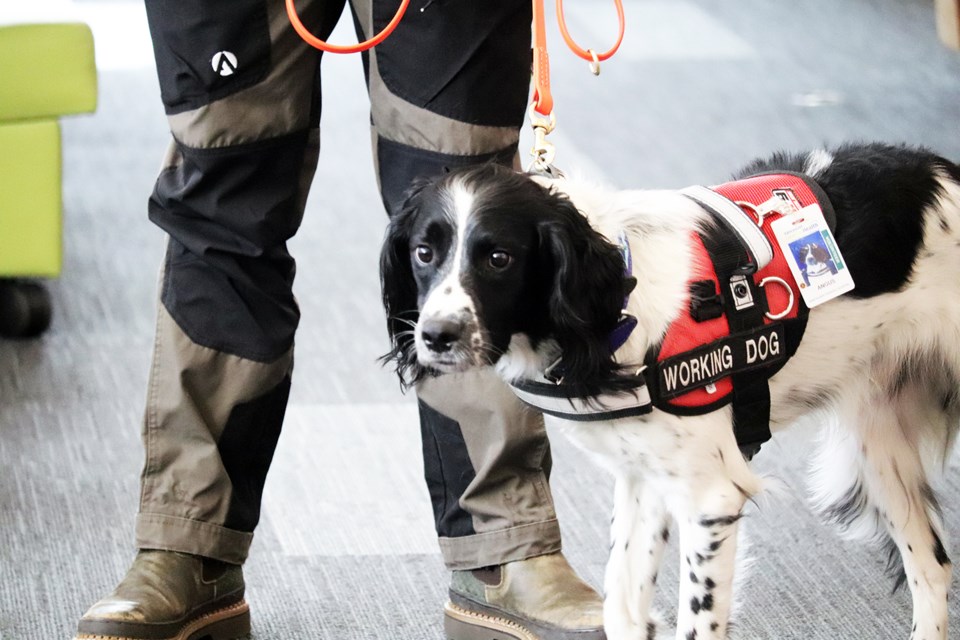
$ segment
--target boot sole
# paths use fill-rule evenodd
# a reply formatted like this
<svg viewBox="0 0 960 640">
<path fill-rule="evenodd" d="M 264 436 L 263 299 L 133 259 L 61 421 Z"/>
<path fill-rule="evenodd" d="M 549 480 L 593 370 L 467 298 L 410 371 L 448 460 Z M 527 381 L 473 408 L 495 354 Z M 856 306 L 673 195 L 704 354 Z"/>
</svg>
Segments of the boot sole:
<svg viewBox="0 0 960 640">
<path fill-rule="evenodd" d="M 516 623 L 508 619 L 466 610 L 449 601 L 444 606 L 444 627 L 446 640 L 540 640 L 540 638 Z"/>
<path fill-rule="evenodd" d="M 73 640 L 236 640 L 248 636 L 251 629 L 249 607 L 244 599 L 232 605 L 209 613 L 189 622 L 175 635 L 166 637 L 156 636 L 151 637 L 145 636 L 134 637 L 127 635 L 78 633 Z"/>
</svg>

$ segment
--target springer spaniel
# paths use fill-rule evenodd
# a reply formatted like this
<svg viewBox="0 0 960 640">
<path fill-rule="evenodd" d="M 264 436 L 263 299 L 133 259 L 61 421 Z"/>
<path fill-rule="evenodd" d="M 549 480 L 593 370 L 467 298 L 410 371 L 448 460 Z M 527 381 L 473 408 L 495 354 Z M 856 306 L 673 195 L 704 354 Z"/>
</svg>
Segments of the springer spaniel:
<svg viewBox="0 0 960 640">
<path fill-rule="evenodd" d="M 877 537 L 903 560 L 894 567 L 895 578 L 909 586 L 913 600 L 913 640 L 946 640 L 951 566 L 945 547 L 946 534 L 927 472 L 943 465 L 960 426 L 960 167 L 925 150 L 875 144 L 848 146 L 801 155 L 781 154 L 751 164 L 741 176 L 783 171 L 803 175 L 822 189 L 835 210 L 834 237 L 856 288 L 810 310 L 796 351 L 769 379 L 769 427 L 776 432 L 811 411 L 823 416 L 824 435 L 812 469 L 814 497 L 823 515 L 851 537 Z M 544 380 L 548 368 L 562 356 L 562 394 L 594 404 L 630 393 L 672 323 L 697 301 L 690 280 L 699 260 L 690 239 L 718 227 L 705 206 L 677 191 L 612 191 L 570 180 L 527 176 L 492 164 L 453 172 L 413 185 L 404 208 L 390 223 L 381 257 L 381 280 L 393 350 L 388 356 L 406 385 L 431 375 L 491 366 L 510 384 Z M 595 454 L 616 477 L 610 555 L 605 577 L 605 627 L 610 640 L 653 638 L 656 616 L 650 606 L 658 565 L 673 522 L 679 526 L 682 566 L 676 638 L 702 640 L 727 638 L 739 521 L 745 503 L 764 488 L 735 439 L 733 402 L 719 402 L 707 412 L 672 410 L 666 405 L 599 422 L 566 421 L 563 428 L 578 445 Z M 609 342 L 625 312 L 638 321 L 621 346 Z M 708 283 L 706 290 L 723 306 L 726 293 Z M 625 237 L 631 259 L 626 262 L 617 236 Z"/>
</svg>

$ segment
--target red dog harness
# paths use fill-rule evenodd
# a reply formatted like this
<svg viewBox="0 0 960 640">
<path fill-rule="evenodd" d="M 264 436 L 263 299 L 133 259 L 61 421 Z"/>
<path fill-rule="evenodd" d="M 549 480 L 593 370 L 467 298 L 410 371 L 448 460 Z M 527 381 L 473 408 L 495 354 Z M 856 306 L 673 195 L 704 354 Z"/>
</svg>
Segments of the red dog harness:
<svg viewBox="0 0 960 640">
<path fill-rule="evenodd" d="M 699 415 L 732 402 L 735 434 L 740 447 L 753 454 L 769 437 L 770 396 L 767 382 L 797 350 L 805 328 L 808 310 L 802 299 L 798 285 L 777 242 L 770 231 L 770 222 L 818 203 L 829 221 L 834 219 L 832 208 L 819 186 L 803 176 L 792 174 L 769 174 L 723 184 L 711 189 L 693 188 L 682 192 L 708 210 L 726 229 L 696 233 L 691 240 L 694 257 L 687 304 L 684 312 L 672 322 L 659 346 L 649 353 L 646 361 L 653 405 L 661 410 L 682 415 Z"/>
<path fill-rule="evenodd" d="M 732 403 L 736 439 L 746 454 L 751 456 L 769 437 L 770 396 L 767 382 L 797 350 L 805 328 L 808 311 L 779 245 L 769 232 L 771 221 L 817 203 L 832 228 L 834 216 L 830 203 L 818 185 L 802 175 L 785 173 L 756 176 L 712 187 L 692 187 L 681 192 L 708 210 L 714 222 L 711 228 L 691 234 L 693 272 L 688 283 L 688 295 L 683 311 L 669 326 L 661 342 L 648 353 L 637 386 L 630 392 L 596 398 L 571 398 L 559 383 L 518 382 L 512 386 L 521 400 L 549 414 L 580 421 L 606 420 L 645 414 L 655 408 L 678 415 L 700 415 Z"/>
</svg>

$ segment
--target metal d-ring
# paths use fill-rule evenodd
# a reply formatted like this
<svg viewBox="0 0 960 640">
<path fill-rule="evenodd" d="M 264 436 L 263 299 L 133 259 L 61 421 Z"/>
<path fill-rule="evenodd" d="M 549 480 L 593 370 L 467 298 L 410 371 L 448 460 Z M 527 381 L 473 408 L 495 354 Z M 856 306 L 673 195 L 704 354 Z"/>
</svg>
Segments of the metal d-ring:
<svg viewBox="0 0 960 640">
<path fill-rule="evenodd" d="M 759 285 L 762 289 L 768 281 L 773 281 L 783 286 L 787 291 L 789 295 L 789 301 L 785 310 L 777 314 L 772 314 L 768 312 L 765 312 L 765 316 L 772 320 L 777 320 L 782 318 L 789 314 L 794 305 L 795 297 L 793 290 L 787 282 L 781 278 L 774 276 L 768 276 L 760 281 Z"/>
</svg>

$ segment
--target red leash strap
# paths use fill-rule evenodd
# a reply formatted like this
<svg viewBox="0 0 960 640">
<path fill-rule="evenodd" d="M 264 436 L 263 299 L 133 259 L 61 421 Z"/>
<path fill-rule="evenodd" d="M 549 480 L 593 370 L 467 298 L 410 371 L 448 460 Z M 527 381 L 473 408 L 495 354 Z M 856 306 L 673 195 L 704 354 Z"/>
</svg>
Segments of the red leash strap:
<svg viewBox="0 0 960 640">
<path fill-rule="evenodd" d="M 392 33 L 402 18 L 411 0 L 403 0 L 394 17 L 384 28 L 380 33 L 366 41 L 352 45 L 337 45 L 331 44 L 316 37 L 304 26 L 297 13 L 293 0 L 285 0 L 286 10 L 291 23 L 297 33 L 310 45 L 325 52 L 346 54 L 365 51 L 379 44 Z"/>
</svg>

